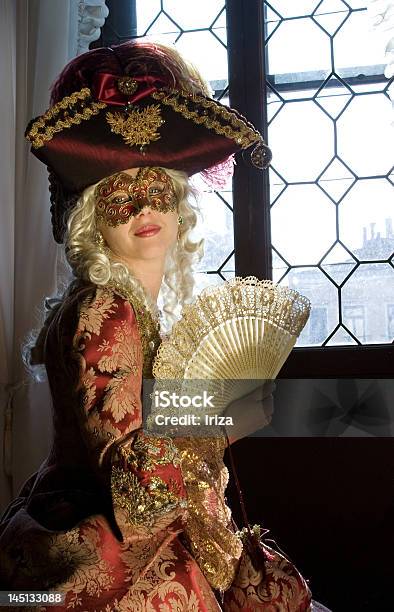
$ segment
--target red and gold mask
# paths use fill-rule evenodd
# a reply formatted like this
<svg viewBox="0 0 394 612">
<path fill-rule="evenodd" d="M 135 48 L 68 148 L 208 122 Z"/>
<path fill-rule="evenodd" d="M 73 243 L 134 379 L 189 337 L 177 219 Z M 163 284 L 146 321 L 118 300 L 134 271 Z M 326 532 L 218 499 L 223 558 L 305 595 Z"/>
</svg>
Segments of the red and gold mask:
<svg viewBox="0 0 394 612">
<path fill-rule="evenodd" d="M 173 181 L 164 170 L 156 167 L 142 167 L 138 172 L 137 176 L 133 177 L 123 172 L 115 174 L 101 181 L 95 190 L 96 202 L 96 219 L 103 221 L 106 225 L 114 227 L 120 224 L 128 222 L 131 216 L 136 216 L 143 208 L 147 206 L 154 210 L 164 213 L 177 210 L 177 200 Z"/>
</svg>

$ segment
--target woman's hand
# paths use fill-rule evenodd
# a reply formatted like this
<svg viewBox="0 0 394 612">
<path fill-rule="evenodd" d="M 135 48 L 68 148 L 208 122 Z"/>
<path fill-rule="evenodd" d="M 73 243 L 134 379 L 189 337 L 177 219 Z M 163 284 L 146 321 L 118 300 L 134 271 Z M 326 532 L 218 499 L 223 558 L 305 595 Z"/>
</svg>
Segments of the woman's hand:
<svg viewBox="0 0 394 612">
<path fill-rule="evenodd" d="M 263 385 L 247 395 L 230 403 L 223 416 L 228 416 L 232 418 L 233 425 L 225 427 L 229 438 L 230 444 L 259 430 L 268 425 L 271 421 L 274 408 L 273 401 L 273 393 L 276 387 L 274 380 L 266 380 Z"/>
</svg>

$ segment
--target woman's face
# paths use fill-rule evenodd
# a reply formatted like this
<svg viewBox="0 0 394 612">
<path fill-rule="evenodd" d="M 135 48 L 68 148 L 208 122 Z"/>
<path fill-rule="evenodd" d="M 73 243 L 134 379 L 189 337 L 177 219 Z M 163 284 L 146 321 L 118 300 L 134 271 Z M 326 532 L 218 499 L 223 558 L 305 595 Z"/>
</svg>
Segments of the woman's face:
<svg viewBox="0 0 394 612">
<path fill-rule="evenodd" d="M 138 260 L 159 259 L 163 261 L 168 251 L 177 241 L 178 223 L 177 203 L 172 181 L 168 175 L 158 168 L 143 168 L 139 175 L 139 168 L 132 168 L 113 175 L 100 183 L 96 195 L 96 203 L 97 225 L 111 251 L 121 260 Z"/>
</svg>

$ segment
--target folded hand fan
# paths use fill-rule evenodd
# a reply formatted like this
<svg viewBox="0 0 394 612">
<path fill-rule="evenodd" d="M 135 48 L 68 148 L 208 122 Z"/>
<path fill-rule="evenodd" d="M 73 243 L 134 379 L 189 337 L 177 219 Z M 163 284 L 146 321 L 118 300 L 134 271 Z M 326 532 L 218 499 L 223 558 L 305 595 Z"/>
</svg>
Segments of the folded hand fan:
<svg viewBox="0 0 394 612">
<path fill-rule="evenodd" d="M 171 332 L 159 347 L 153 366 L 154 377 L 161 380 L 165 379 L 189 381 L 193 380 L 206 381 L 210 392 L 216 391 L 220 400 L 216 403 L 214 413 L 220 413 L 230 402 L 256 387 L 256 382 L 275 378 L 286 360 L 308 319 L 310 311 L 310 301 L 296 291 L 276 284 L 269 280 L 259 280 L 253 276 L 244 278 L 236 277 L 219 286 L 209 287 L 200 294 L 193 304 L 184 307 L 181 319 L 174 326 Z M 192 388 L 189 382 L 187 387 L 189 394 Z"/>
</svg>

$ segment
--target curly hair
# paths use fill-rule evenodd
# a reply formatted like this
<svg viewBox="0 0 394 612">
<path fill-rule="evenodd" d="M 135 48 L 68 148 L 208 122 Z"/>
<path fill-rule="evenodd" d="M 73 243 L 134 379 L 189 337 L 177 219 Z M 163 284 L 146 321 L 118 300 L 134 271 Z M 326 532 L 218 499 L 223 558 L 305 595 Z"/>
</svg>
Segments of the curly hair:
<svg viewBox="0 0 394 612">
<path fill-rule="evenodd" d="M 71 286 L 80 280 L 86 280 L 96 285 L 104 285 L 114 281 L 135 293 L 154 316 L 157 312 L 157 307 L 140 282 L 125 265 L 111 257 L 111 251 L 106 247 L 100 246 L 95 239 L 97 231 L 95 209 L 96 201 L 94 192 L 97 184 L 90 186 L 84 190 L 68 218 L 65 242 L 65 256 L 75 279 L 62 295 L 45 299 L 45 321 L 41 329 L 32 330 L 26 340 L 22 349 L 22 358 L 27 369 L 36 380 L 44 380 L 43 356 L 47 330 L 62 304 L 68 297 Z M 179 227 L 177 243 L 167 255 L 161 293 L 161 297 L 166 320 L 162 321 L 163 329 L 169 329 L 180 313 L 184 304 L 190 302 L 193 295 L 194 281 L 192 266 L 200 260 L 203 255 L 203 239 L 196 242 L 191 241 L 190 232 L 196 227 L 198 210 L 197 203 L 198 191 L 190 184 L 187 175 L 183 172 L 162 168 L 172 178 L 178 203 L 178 212 L 183 218 L 183 222 Z"/>
<path fill-rule="evenodd" d="M 150 311 L 155 313 L 156 307 L 140 283 L 125 264 L 115 260 L 111 255 L 111 251 L 97 244 L 96 237 L 97 231 L 95 209 L 95 184 L 85 189 L 68 218 L 65 240 L 65 251 L 68 262 L 77 278 L 88 280 L 97 285 L 104 285 L 114 281 L 136 293 Z M 190 232 L 195 228 L 197 221 L 197 207 L 191 203 L 191 195 L 196 199 L 197 192 L 190 184 L 187 175 L 183 172 L 162 168 L 173 179 L 178 205 L 178 213 L 183 217 L 183 223 L 179 226 L 178 241 L 167 256 L 162 287 L 163 311 L 172 323 L 176 318 L 176 312 L 192 299 L 194 283 L 192 266 L 200 260 L 203 254 L 203 240 L 194 243 L 190 237 Z"/>
</svg>

